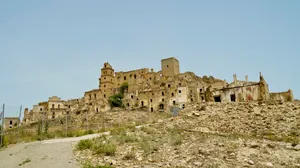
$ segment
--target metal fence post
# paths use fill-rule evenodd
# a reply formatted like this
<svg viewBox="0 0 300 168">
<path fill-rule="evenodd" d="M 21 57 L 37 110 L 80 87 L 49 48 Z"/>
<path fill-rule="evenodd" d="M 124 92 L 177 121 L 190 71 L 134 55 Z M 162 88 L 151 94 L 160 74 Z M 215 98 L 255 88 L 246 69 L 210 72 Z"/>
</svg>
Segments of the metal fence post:
<svg viewBox="0 0 300 168">
<path fill-rule="evenodd" d="M 68 135 L 68 112 L 66 110 L 66 138 Z"/>
<path fill-rule="evenodd" d="M 3 104 L 3 108 L 2 115 L 0 117 L 2 120 L 2 126 L 0 134 L 1 141 L 0 146 L 0 148 L 3 144 L 4 132 L 5 132 L 4 129 L 4 118 L 5 108 L 5 104 Z"/>
<path fill-rule="evenodd" d="M 18 141 L 21 136 L 20 135 L 20 131 L 21 119 L 22 105 L 20 106 L 19 119 L 19 120 L 17 132 L 18 132 L 17 143 Z"/>
</svg>

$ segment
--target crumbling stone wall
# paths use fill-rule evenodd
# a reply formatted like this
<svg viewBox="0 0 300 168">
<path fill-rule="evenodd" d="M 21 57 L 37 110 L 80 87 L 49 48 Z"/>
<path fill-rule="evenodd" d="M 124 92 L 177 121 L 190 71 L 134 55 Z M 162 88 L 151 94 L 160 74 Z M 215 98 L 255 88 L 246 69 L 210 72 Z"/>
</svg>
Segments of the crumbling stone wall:
<svg viewBox="0 0 300 168">
<path fill-rule="evenodd" d="M 282 101 L 293 101 L 294 99 L 292 90 L 289 89 L 288 91 L 284 92 L 274 93 L 270 93 L 270 98 L 271 100 Z"/>
</svg>

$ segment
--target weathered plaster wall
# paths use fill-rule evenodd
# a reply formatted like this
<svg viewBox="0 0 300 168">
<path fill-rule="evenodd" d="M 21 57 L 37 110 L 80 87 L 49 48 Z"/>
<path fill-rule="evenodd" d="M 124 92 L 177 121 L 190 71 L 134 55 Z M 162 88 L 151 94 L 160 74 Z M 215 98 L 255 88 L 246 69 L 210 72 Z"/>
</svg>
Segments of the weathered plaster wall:
<svg viewBox="0 0 300 168">
<path fill-rule="evenodd" d="M 270 98 L 271 100 L 282 101 L 293 101 L 294 99 L 292 90 L 289 90 L 285 92 L 274 93 L 270 93 Z"/>
</svg>

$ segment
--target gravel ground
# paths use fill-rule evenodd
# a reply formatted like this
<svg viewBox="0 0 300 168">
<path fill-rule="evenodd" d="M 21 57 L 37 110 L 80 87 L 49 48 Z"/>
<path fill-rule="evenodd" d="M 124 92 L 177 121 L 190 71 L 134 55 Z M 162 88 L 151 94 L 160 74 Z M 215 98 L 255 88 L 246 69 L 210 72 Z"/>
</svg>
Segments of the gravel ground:
<svg viewBox="0 0 300 168">
<path fill-rule="evenodd" d="M 0 168 L 79 168 L 80 166 L 74 158 L 72 146 L 80 140 L 93 138 L 99 136 L 99 134 L 86 135 L 86 136 L 71 138 L 56 139 L 48 140 L 40 142 L 35 142 L 19 144 L 9 147 L 0 151 Z"/>
</svg>

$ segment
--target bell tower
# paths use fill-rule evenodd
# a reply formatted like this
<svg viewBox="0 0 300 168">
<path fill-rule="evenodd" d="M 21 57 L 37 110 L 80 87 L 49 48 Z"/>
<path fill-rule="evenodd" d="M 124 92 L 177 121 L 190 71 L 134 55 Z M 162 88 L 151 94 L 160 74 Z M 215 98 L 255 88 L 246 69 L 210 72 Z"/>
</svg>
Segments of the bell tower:
<svg viewBox="0 0 300 168">
<path fill-rule="evenodd" d="M 112 91 L 114 84 L 114 70 L 111 65 L 107 62 L 103 64 L 105 65 L 104 66 L 101 70 L 101 77 L 99 79 L 99 89 L 101 89 L 101 91 L 105 93 L 107 92 L 108 94 L 109 95 Z"/>
</svg>

